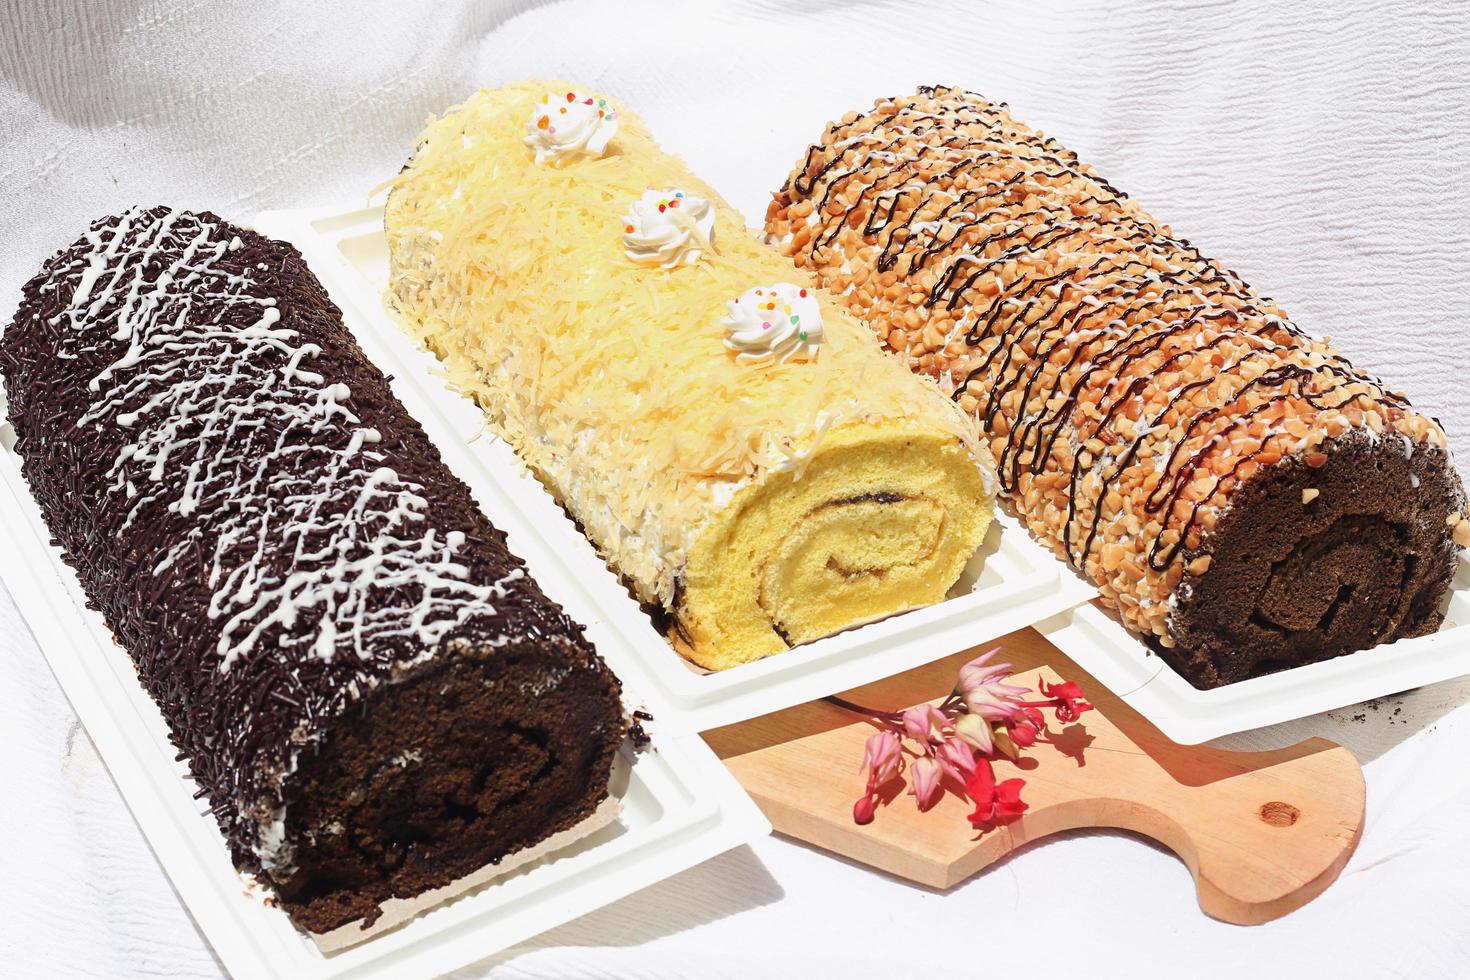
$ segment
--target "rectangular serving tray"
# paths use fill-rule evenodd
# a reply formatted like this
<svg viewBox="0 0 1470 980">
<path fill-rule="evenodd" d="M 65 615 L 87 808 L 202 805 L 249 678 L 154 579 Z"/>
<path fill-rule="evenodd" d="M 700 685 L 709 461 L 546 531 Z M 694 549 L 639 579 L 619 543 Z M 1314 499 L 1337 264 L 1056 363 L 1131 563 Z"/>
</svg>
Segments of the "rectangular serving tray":
<svg viewBox="0 0 1470 980">
<path fill-rule="evenodd" d="M 418 348 L 385 309 L 382 298 L 389 274 L 381 206 L 351 210 L 319 209 L 267 212 L 252 223 L 262 234 L 289 241 L 302 252 L 368 355 L 401 384 L 403 401 L 420 421 L 458 434 L 465 466 L 454 467 L 545 589 L 585 625 L 614 670 L 649 694 L 660 722 L 695 732 L 726 725 L 875 681 L 1013 631 L 1092 598 L 1096 591 L 1061 565 L 1010 518 L 1001 515 L 969 568 L 945 601 L 848 630 L 769 658 L 716 673 L 701 672 L 678 654 L 545 488 L 523 467 L 509 446 L 484 430 L 483 414 L 465 397 L 447 388 L 434 356 Z"/>
<path fill-rule="evenodd" d="M 648 750 L 619 757 L 612 786 L 621 808 L 616 822 L 354 947 L 326 955 L 275 906 L 260 887 L 234 869 L 226 844 L 169 739 L 164 719 L 97 611 L 89 609 L 74 572 L 62 561 L 21 473 L 0 395 L 0 575 L 161 865 L 226 969 L 236 978 L 408 978 L 433 976 L 459 968 L 614 901 L 769 832 L 771 826 L 700 738 L 654 721 L 646 724 L 652 739 Z M 467 480 L 473 477 L 453 436 L 425 421 L 449 466 Z M 630 707 L 654 702 L 616 663 Z"/>
</svg>

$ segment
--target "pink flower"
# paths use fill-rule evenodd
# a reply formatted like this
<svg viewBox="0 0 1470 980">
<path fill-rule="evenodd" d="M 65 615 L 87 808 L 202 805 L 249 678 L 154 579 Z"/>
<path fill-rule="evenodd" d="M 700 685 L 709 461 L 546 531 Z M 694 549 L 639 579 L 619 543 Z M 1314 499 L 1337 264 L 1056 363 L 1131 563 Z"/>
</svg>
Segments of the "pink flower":
<svg viewBox="0 0 1470 980">
<path fill-rule="evenodd" d="M 945 774 L 963 784 L 974 771 L 976 766 L 974 750 L 959 737 L 950 737 L 941 742 L 936 754 L 937 762 Z"/>
<path fill-rule="evenodd" d="M 993 680 L 1002 680 L 1012 672 L 1012 665 L 1008 663 L 990 665 L 989 661 L 1000 652 L 1001 647 L 996 647 L 978 656 L 961 667 L 955 691 L 962 694 L 965 690 L 980 686 Z"/>
<path fill-rule="evenodd" d="M 889 730 L 883 729 L 875 733 L 867 739 L 864 758 L 859 771 L 867 771 L 869 775 L 868 781 L 869 793 L 873 792 L 877 787 L 899 773 L 902 767 L 901 737 Z"/>
<path fill-rule="evenodd" d="M 994 751 L 994 741 L 991 723 L 975 714 L 963 713 L 955 720 L 954 727 L 956 736 L 972 747 L 985 755 L 991 755 Z"/>
<path fill-rule="evenodd" d="M 901 771 L 903 762 L 901 737 L 893 731 L 885 728 L 871 735 L 866 742 L 864 758 L 859 771 L 867 771 L 868 777 L 864 794 L 854 805 L 853 813 L 854 821 L 861 826 L 870 823 L 874 817 L 878 787 Z"/>
<path fill-rule="evenodd" d="M 1064 722 L 1076 721 L 1084 711 L 1093 709 L 1091 704 L 1084 700 L 1084 696 L 1076 682 L 1069 681 L 1061 682 L 1054 686 L 1049 684 L 1044 680 L 1040 680 L 1039 689 L 1043 696 L 1061 703 L 1054 705 L 1058 720 Z"/>
<path fill-rule="evenodd" d="M 944 797 L 946 778 L 961 784 L 976 807 L 968 819 L 977 830 L 985 830 L 1017 818 L 1029 808 L 1020 796 L 1025 783 L 1020 777 L 998 782 L 991 761 L 1001 755 L 1018 762 L 1023 751 L 1036 745 L 1049 721 L 1043 710 L 1052 709 L 1058 722 L 1073 722 L 1091 707 L 1076 683 L 1060 681 L 1054 685 L 1038 679 L 1039 689 L 1045 700 L 1025 700 L 1031 689 L 1008 682 L 1015 671 L 1010 663 L 991 663 L 1000 649 L 995 647 L 964 665 L 952 693 L 940 704 L 923 703 L 901 711 L 882 711 L 861 707 L 834 696 L 827 700 L 867 717 L 877 730 L 867 738 L 860 772 L 866 776 L 865 792 L 853 804 L 853 820 L 860 825 L 871 823 L 884 800 L 878 789 L 910 768 L 909 792 L 921 812 L 932 808 Z"/>
<path fill-rule="evenodd" d="M 936 804 L 943 795 L 943 791 L 940 780 L 941 768 L 938 762 L 932 757 L 924 756 L 915 760 L 910 770 L 910 783 L 909 792 L 915 796 L 917 805 L 920 811 L 926 811 Z"/>
<path fill-rule="evenodd" d="M 997 647 L 974 659 L 961 669 L 956 691 L 964 701 L 969 712 L 991 721 L 1004 721 L 1019 712 L 1019 699 L 1029 692 L 1027 688 L 1003 683 L 1012 673 L 1012 665 L 1008 663 L 990 664 L 990 659 L 1000 651 Z"/>
<path fill-rule="evenodd" d="M 924 703 L 905 710 L 902 714 L 903 726 L 906 735 L 922 743 L 926 743 L 936 739 L 940 736 L 949 719 L 932 704 Z"/>
<path fill-rule="evenodd" d="M 994 772 L 989 760 L 982 758 L 977 760 L 977 767 L 966 784 L 966 791 L 975 804 L 975 810 L 968 816 L 973 827 L 980 829 L 1009 822 L 1022 814 L 1029 806 L 1019 798 L 1025 781 L 1016 777 L 997 784 Z"/>
</svg>

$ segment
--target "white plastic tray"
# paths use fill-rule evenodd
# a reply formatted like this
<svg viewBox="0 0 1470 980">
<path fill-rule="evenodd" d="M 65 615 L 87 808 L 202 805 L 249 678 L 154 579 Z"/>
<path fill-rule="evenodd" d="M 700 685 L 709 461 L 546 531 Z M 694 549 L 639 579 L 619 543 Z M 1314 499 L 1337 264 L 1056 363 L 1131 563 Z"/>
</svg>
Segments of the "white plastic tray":
<svg viewBox="0 0 1470 980">
<path fill-rule="evenodd" d="M 72 570 L 63 563 L 21 474 L 0 396 L 0 578 L 9 589 L 67 697 L 85 727 L 162 866 L 225 967 L 237 978 L 276 977 L 310 978 L 427 977 L 453 970 L 623 897 L 770 831 L 770 825 L 699 736 L 671 731 L 654 717 L 650 750 L 619 757 L 613 787 L 622 809 L 616 823 L 358 946 L 326 956 L 282 911 L 265 903 L 265 892 L 234 870 L 223 839 L 167 737 L 164 719 L 140 684 L 130 659 L 115 643 L 100 614 L 85 607 L 85 598 Z M 472 484 L 476 477 L 461 447 L 425 421 L 451 468 Z M 651 704 L 632 678 L 623 675 L 629 705 Z"/>
<path fill-rule="evenodd" d="M 1091 598 L 1096 591 L 1054 559 L 1009 518 L 999 517 L 977 557 L 946 601 L 859 627 L 763 660 L 716 673 L 703 673 L 679 656 L 545 489 L 524 469 L 508 446 L 483 431 L 483 416 L 469 400 L 446 388 L 433 356 L 417 348 L 382 307 L 389 269 L 380 206 L 362 209 L 278 211 L 260 215 L 253 224 L 262 234 L 290 241 L 300 249 L 370 357 L 415 393 L 401 395 L 413 414 L 427 425 L 428 412 L 469 445 L 481 480 L 468 480 L 488 513 L 548 592 L 591 628 L 599 649 L 621 675 L 657 697 L 660 721 L 701 732 L 881 679 L 1005 634 Z"/>
<path fill-rule="evenodd" d="M 1299 718 L 1465 675 L 1470 673 L 1470 561 L 1462 556 L 1440 631 L 1427 636 L 1403 640 L 1329 660 L 1258 677 L 1211 690 L 1198 690 L 1150 651 L 1109 612 L 1088 602 L 1036 623 L 1035 628 L 1108 689 L 1147 718 L 1174 742 L 1187 745 Z"/>
</svg>

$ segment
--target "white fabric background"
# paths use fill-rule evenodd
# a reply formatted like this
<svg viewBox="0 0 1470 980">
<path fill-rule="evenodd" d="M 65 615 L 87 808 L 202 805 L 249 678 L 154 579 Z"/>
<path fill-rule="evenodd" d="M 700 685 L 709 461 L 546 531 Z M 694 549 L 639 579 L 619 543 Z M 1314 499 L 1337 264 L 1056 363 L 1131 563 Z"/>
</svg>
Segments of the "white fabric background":
<svg viewBox="0 0 1470 980">
<path fill-rule="evenodd" d="M 1281 301 L 1305 329 L 1334 336 L 1359 364 L 1379 372 L 1446 423 L 1462 460 L 1470 458 L 1470 411 L 1461 377 L 1470 367 L 1470 295 L 1464 258 L 1470 236 L 1470 5 L 1448 0 L 1413 3 L 1030 3 L 699 3 L 323 2 L 172 0 L 0 0 L 0 315 L 47 253 L 75 238 L 90 219 L 135 202 L 207 207 L 240 221 L 265 208 L 361 201 L 367 189 L 398 168 L 425 116 L 479 86 L 531 76 L 565 76 L 621 97 L 752 219 L 827 118 L 923 82 L 949 81 L 1010 102 L 1020 117 L 1062 138 L 1166 221 Z M 1035 847 L 948 894 L 930 893 L 779 839 L 733 853 L 468 971 L 467 976 L 775 976 L 1018 969 L 1085 976 L 1274 973 L 1449 976 L 1470 957 L 1470 774 L 1470 683 L 1427 688 L 1375 710 L 1339 712 L 1238 741 L 1278 745 L 1315 732 L 1344 741 L 1367 763 L 1370 799 L 1368 832 L 1343 879 L 1304 911 L 1251 931 L 1215 923 L 1198 913 L 1186 871 L 1172 856 L 1130 836 L 1082 833 Z M 0 889 L 0 974 L 214 976 L 220 969 L 171 891 L 7 596 L 0 594 Z"/>
</svg>

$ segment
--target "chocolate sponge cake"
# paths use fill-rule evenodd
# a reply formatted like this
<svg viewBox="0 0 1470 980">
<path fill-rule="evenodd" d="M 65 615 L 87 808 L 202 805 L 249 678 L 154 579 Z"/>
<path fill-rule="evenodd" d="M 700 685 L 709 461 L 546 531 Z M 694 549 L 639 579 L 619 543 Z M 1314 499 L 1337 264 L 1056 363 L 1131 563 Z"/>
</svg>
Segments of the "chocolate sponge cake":
<svg viewBox="0 0 1470 980">
<path fill-rule="evenodd" d="M 620 687 L 574 622 L 542 593 L 353 340 L 299 252 L 209 215 L 156 207 L 102 219 L 30 281 L 0 347 L 0 359 L 23 472 L 66 559 L 136 666 L 242 869 L 257 872 L 300 925 L 316 933 L 377 916 L 380 903 L 437 888 L 584 821 L 607 796 L 610 766 L 626 731 Z"/>
<path fill-rule="evenodd" d="M 767 215 L 767 231 L 795 261 L 839 295 L 915 370 L 938 378 L 989 435 L 1003 496 L 1037 536 L 1091 580 L 1120 618 L 1196 686 L 1212 687 L 1436 630 L 1460 548 L 1470 543 L 1464 496 L 1439 425 L 1349 362 L 1330 343 L 1307 336 L 1275 304 L 1162 224 L 1054 140 L 1014 120 L 1004 106 L 956 89 L 926 87 L 831 124 L 778 191 Z"/>
</svg>

